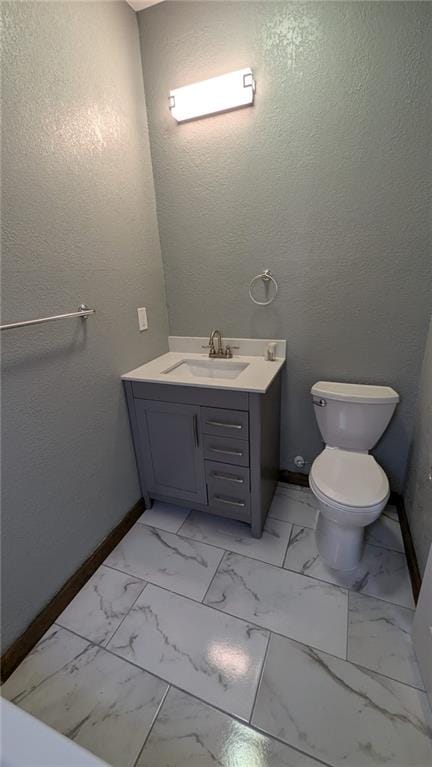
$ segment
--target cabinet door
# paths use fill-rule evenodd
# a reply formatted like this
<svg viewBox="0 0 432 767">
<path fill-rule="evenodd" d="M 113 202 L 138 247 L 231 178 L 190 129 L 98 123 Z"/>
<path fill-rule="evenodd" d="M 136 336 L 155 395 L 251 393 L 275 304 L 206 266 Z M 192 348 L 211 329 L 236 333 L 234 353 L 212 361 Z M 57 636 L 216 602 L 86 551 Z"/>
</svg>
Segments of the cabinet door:
<svg viewBox="0 0 432 767">
<path fill-rule="evenodd" d="M 143 469 L 148 492 L 201 503 L 207 503 L 207 498 L 203 452 L 201 444 L 199 428 L 199 407 L 196 406 L 136 399 L 135 404 L 143 465 Z"/>
</svg>

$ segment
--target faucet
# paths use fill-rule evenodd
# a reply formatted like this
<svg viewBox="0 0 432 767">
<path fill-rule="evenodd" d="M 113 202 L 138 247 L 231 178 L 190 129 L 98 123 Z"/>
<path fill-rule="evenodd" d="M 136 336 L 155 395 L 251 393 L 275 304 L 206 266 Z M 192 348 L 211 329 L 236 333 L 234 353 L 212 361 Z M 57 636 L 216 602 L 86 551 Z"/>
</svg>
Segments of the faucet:
<svg viewBox="0 0 432 767">
<path fill-rule="evenodd" d="M 222 342 L 222 337 L 221 333 L 217 328 L 211 332 L 209 339 L 209 357 L 215 356 L 220 357 L 224 356 L 224 352 Z M 215 347 L 215 339 L 217 336 L 217 350 Z"/>
<path fill-rule="evenodd" d="M 216 329 L 211 331 L 208 344 L 201 348 L 209 348 L 209 358 L 232 358 L 232 348 L 240 348 L 238 347 L 231 347 L 227 344 L 225 349 L 223 348 L 222 339 L 222 335 L 220 330 Z M 217 340 L 217 347 L 215 347 L 215 337 Z"/>
</svg>

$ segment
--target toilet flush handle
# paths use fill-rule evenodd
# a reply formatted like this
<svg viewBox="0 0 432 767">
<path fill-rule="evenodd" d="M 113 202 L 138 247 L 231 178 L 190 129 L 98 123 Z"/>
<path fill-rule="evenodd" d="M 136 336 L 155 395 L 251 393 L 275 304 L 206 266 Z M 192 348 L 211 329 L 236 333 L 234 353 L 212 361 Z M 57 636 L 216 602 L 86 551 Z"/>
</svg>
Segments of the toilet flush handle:
<svg viewBox="0 0 432 767">
<path fill-rule="evenodd" d="M 313 400 L 313 404 L 320 407 L 324 407 L 327 405 L 327 401 L 323 398 L 317 399 L 314 398 Z"/>
</svg>

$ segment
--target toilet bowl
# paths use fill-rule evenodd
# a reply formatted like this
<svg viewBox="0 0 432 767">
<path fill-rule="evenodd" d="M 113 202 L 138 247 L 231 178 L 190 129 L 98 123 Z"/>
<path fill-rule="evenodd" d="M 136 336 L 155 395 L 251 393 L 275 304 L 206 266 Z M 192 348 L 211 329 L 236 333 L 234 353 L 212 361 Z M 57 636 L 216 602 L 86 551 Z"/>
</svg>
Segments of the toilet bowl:
<svg viewBox="0 0 432 767">
<path fill-rule="evenodd" d="M 387 427 L 399 399 L 398 395 L 391 387 L 347 384 L 332 382 L 318 382 L 311 389 L 318 425 L 326 443 L 323 451 L 313 462 L 309 478 L 310 487 L 318 502 L 319 513 L 315 532 L 317 545 L 320 556 L 329 567 L 339 570 L 352 570 L 358 566 L 362 553 L 365 528 L 379 517 L 389 498 L 389 484 L 386 474 L 369 451 L 376 443 Z"/>
<path fill-rule="evenodd" d="M 372 456 L 368 454 L 345 451 L 338 448 L 326 447 L 313 463 L 309 479 L 310 486 L 318 502 L 319 513 L 316 530 L 316 539 L 321 558 L 330 567 L 341 570 L 351 570 L 356 568 L 361 558 L 364 533 L 364 528 L 378 519 L 388 500 L 389 494 L 389 484 L 385 473 Z"/>
</svg>

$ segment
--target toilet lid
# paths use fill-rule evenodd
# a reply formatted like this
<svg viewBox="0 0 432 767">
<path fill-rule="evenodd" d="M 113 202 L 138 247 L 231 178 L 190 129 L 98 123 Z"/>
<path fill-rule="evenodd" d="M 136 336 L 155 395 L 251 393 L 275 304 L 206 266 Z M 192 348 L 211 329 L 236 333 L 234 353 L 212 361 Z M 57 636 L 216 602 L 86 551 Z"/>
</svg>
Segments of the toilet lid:
<svg viewBox="0 0 432 767">
<path fill-rule="evenodd" d="M 342 505 L 363 508 L 376 505 L 385 499 L 389 491 L 389 486 L 387 477 L 383 470 L 371 455 L 332 448 L 326 448 L 315 460 L 311 469 L 311 476 L 316 486 L 326 497 Z"/>
</svg>

